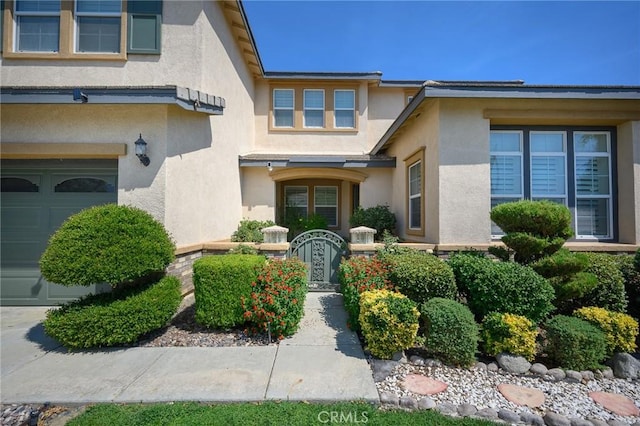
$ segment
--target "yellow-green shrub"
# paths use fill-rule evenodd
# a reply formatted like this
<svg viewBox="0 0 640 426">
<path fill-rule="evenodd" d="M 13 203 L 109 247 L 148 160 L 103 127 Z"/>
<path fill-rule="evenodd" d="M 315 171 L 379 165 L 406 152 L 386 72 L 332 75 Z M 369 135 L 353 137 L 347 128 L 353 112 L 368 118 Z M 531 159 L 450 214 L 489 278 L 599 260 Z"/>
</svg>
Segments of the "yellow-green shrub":
<svg viewBox="0 0 640 426">
<path fill-rule="evenodd" d="M 494 356 L 502 352 L 505 352 L 522 356 L 529 360 L 533 360 L 535 356 L 535 352 L 536 338 L 538 334 L 537 328 L 530 320 L 523 316 L 506 313 L 492 313 L 484 317 L 482 334 L 486 353 Z"/>
<path fill-rule="evenodd" d="M 410 347 L 414 344 L 417 334 L 419 313 L 415 303 L 402 294 L 386 290 L 364 291 L 360 296 L 360 315 L 359 320 L 362 332 L 368 348 L 372 355 L 382 359 L 390 359 L 394 353 Z"/>
<path fill-rule="evenodd" d="M 635 341 L 638 334 L 638 322 L 629 315 L 617 312 L 609 311 L 603 308 L 595 307 L 584 307 L 574 311 L 574 316 L 587 321 L 594 325 L 604 332 L 606 336 L 607 347 L 607 351 L 610 355 L 615 352 L 633 352 L 636 347 Z"/>
</svg>

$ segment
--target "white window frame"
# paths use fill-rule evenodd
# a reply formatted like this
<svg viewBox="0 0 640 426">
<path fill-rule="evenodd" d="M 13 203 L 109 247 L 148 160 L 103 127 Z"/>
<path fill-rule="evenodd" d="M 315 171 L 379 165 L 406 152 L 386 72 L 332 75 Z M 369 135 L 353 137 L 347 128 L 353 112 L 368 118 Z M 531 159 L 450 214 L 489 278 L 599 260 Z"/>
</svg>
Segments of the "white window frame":
<svg viewBox="0 0 640 426">
<path fill-rule="evenodd" d="M 334 89 L 334 128 L 343 129 L 354 129 L 356 126 L 356 107 L 355 90 L 351 89 Z M 336 92 L 351 92 L 353 100 L 353 108 L 341 108 L 336 106 Z M 352 111 L 352 118 L 353 126 L 337 126 L 336 113 L 338 111 Z"/>
<path fill-rule="evenodd" d="M 548 200 L 553 201 L 561 198 L 565 201 L 562 204 L 566 206 L 568 203 L 568 179 L 567 156 L 567 131 L 529 131 L 529 168 L 530 172 L 529 181 L 529 186 L 530 196 L 532 200 Z M 565 169 L 564 182 L 564 192 L 562 196 L 558 196 L 557 194 L 534 194 L 533 187 L 533 157 L 562 157 Z M 563 152 L 534 152 L 531 147 L 531 136 L 538 134 L 562 134 Z"/>
<path fill-rule="evenodd" d="M 338 227 L 339 221 L 339 207 L 338 209 L 339 201 L 339 189 L 337 186 L 325 185 L 321 185 L 317 186 L 314 186 L 314 214 L 318 214 L 317 210 L 319 206 L 320 207 L 328 207 L 335 208 L 335 223 L 327 222 L 327 226 L 333 228 Z M 317 202 L 317 198 L 318 188 L 325 188 L 323 189 L 329 188 L 335 190 L 336 201 L 335 205 L 330 205 L 320 204 Z"/>
<path fill-rule="evenodd" d="M 422 161 L 421 159 L 414 162 L 408 166 L 407 180 L 408 210 L 407 224 L 409 230 L 417 231 L 422 230 L 423 226 L 422 211 L 423 208 L 422 203 L 422 192 L 423 180 L 424 172 L 422 166 Z M 420 167 L 420 173 L 419 188 L 416 194 L 411 194 L 411 170 L 415 167 Z M 420 198 L 420 223 L 418 227 L 412 225 L 412 219 L 413 215 L 412 206 L 412 200 Z"/>
<path fill-rule="evenodd" d="M 56 12 L 42 12 L 18 11 L 18 2 L 17 0 L 13 3 L 15 20 L 13 27 L 13 48 L 14 52 L 39 53 L 60 53 L 60 46 L 61 30 L 60 25 L 62 5 L 62 0 L 60 2 L 60 9 Z M 57 50 L 53 51 L 43 51 L 19 50 L 20 36 L 19 38 L 20 17 L 58 17 L 58 43 Z M 0 18 L 4 18 L 1 14 Z M 4 12 L 1 9 L 0 12 Z"/>
<path fill-rule="evenodd" d="M 295 128 L 295 90 L 290 88 L 274 88 L 272 94 L 273 121 L 272 122 L 274 128 Z M 291 107 L 276 107 L 276 92 L 283 91 L 291 92 L 292 103 Z M 276 111 L 291 111 L 291 126 L 278 126 L 276 120 Z"/>
<path fill-rule="evenodd" d="M 494 156 L 508 156 L 519 157 L 520 167 L 521 172 L 520 179 L 520 192 L 511 194 L 491 194 L 491 205 L 493 205 L 493 199 L 505 199 L 522 200 L 524 197 L 524 131 L 518 130 L 491 130 L 490 133 L 500 133 L 519 134 L 519 152 L 511 151 L 490 151 L 490 158 Z M 493 239 L 500 239 L 505 233 L 494 234 L 492 228 L 491 237 Z"/>
<path fill-rule="evenodd" d="M 575 226 L 574 230 L 576 239 L 588 240 L 609 239 L 613 238 L 613 192 L 612 159 L 611 150 L 612 152 L 611 132 L 607 131 L 573 131 L 574 157 L 574 182 L 578 181 L 576 175 L 577 165 L 577 161 L 578 157 L 587 157 L 591 158 L 598 157 L 608 159 L 608 194 L 604 195 L 595 194 L 583 195 L 578 195 L 577 183 L 574 190 L 575 196 Z M 607 207 L 607 212 L 608 218 L 607 225 L 608 235 L 586 235 L 578 233 L 578 199 L 604 199 L 608 200 Z M 607 152 L 578 152 L 575 148 L 577 139 L 579 134 L 605 135 L 607 143 Z"/>
<path fill-rule="evenodd" d="M 316 128 L 320 129 L 325 127 L 325 114 L 326 98 L 324 89 L 303 89 L 303 128 Z M 322 108 L 318 107 L 308 108 L 305 101 L 307 92 L 322 92 Z M 306 111 L 322 111 L 322 125 L 318 126 L 308 126 L 307 124 Z"/>
<path fill-rule="evenodd" d="M 125 25 L 122 18 L 122 9 L 123 5 L 120 1 L 120 12 L 78 12 L 78 1 L 74 1 L 74 53 L 79 54 L 93 54 L 118 55 L 122 53 L 121 51 L 122 41 L 120 38 L 122 37 L 122 26 Z M 80 51 L 79 47 L 80 43 L 79 24 L 79 18 L 83 17 L 114 18 L 118 18 L 119 22 L 118 38 L 119 36 L 118 49 L 116 52 L 95 51 Z"/>
</svg>

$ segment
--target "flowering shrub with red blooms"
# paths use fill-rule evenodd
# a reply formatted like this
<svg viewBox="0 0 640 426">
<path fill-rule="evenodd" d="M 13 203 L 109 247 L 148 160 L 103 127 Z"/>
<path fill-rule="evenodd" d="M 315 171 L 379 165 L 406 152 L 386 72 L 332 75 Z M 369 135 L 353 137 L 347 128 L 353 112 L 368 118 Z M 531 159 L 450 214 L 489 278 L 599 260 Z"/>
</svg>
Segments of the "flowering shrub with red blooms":
<svg viewBox="0 0 640 426">
<path fill-rule="evenodd" d="M 256 333 L 264 333 L 270 330 L 271 335 L 276 337 L 280 340 L 295 333 L 303 315 L 304 303 L 307 291 L 307 276 L 306 265 L 296 257 L 282 260 L 276 259 L 268 261 L 254 283 L 250 299 L 243 298 L 244 318 L 251 323 L 249 331 Z"/>
<path fill-rule="evenodd" d="M 366 291 L 385 289 L 392 289 L 393 287 L 389 279 L 389 270 L 388 265 L 377 257 L 372 258 L 360 257 L 352 257 L 348 259 L 342 259 L 338 272 L 341 289 L 343 295 L 345 308 L 349 315 L 349 320 L 348 324 L 351 330 L 356 331 L 360 331 L 360 325 L 359 321 L 360 311 L 360 294 Z"/>
</svg>

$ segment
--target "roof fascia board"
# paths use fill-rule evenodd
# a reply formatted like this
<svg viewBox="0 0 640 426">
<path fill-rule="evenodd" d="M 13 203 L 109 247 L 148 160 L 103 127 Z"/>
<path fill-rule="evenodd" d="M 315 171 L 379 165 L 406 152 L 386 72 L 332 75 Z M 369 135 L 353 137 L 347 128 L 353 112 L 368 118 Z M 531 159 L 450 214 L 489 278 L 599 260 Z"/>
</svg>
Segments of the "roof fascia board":
<svg viewBox="0 0 640 426">
<path fill-rule="evenodd" d="M 238 9 L 240 14 L 247 33 L 249 41 L 254 53 L 257 60 L 257 64 L 263 77 L 265 74 L 264 67 L 252 32 L 246 13 L 244 9 L 242 0 L 237 0 Z"/>
<path fill-rule="evenodd" d="M 221 115 L 226 105 L 224 98 L 214 96 L 191 89 L 173 86 L 160 87 L 112 88 L 80 88 L 81 93 L 86 96 L 86 103 L 93 104 L 175 104 L 187 110 L 199 112 L 211 115 Z M 81 101 L 74 100 L 74 88 L 40 88 L 2 87 L 0 91 L 0 103 L 5 104 L 81 104 Z"/>
<path fill-rule="evenodd" d="M 275 80 L 353 80 L 379 81 L 382 74 L 381 72 L 362 73 L 338 72 L 334 73 L 328 72 L 265 72 L 264 79 Z"/>
</svg>

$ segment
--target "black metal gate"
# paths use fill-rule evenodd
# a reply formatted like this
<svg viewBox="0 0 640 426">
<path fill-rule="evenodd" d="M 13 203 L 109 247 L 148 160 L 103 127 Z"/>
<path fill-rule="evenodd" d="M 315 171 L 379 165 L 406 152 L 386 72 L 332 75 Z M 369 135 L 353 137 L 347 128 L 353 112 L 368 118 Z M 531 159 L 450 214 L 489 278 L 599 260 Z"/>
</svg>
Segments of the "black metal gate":
<svg viewBox="0 0 640 426">
<path fill-rule="evenodd" d="M 347 245 L 344 239 L 338 235 L 328 230 L 317 229 L 304 232 L 293 239 L 290 245 L 289 256 L 297 256 L 307 265 L 309 289 L 312 291 L 335 291 L 338 287 L 338 267 L 342 258 L 345 254 Z"/>
</svg>

